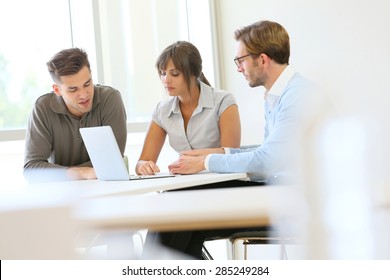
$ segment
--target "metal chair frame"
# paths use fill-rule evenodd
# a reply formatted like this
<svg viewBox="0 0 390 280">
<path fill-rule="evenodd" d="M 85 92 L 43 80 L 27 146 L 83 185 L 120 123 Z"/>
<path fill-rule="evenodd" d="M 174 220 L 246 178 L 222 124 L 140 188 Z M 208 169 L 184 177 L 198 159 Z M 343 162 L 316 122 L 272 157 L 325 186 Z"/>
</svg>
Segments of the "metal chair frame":
<svg viewBox="0 0 390 280">
<path fill-rule="evenodd" d="M 289 258 L 287 256 L 286 244 L 294 244 L 295 242 L 294 238 L 290 237 L 285 237 L 273 236 L 270 231 L 246 231 L 244 232 L 238 232 L 228 237 L 232 247 L 232 259 L 237 259 L 237 255 L 236 248 L 238 242 L 242 240 L 244 247 L 244 260 L 247 260 L 248 245 L 259 245 L 276 244 L 280 244 L 281 248 L 280 253 L 280 259 L 284 260 Z"/>
</svg>

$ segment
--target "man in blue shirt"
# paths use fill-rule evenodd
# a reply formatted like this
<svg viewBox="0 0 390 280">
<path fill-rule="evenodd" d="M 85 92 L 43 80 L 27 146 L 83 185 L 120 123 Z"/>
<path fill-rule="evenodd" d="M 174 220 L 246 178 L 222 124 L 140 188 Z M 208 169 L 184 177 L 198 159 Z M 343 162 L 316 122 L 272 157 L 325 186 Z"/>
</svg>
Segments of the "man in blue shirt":
<svg viewBox="0 0 390 280">
<path fill-rule="evenodd" d="M 317 93 L 311 83 L 296 72 L 289 64 L 290 49 L 289 36 L 285 29 L 278 23 L 269 21 L 260 21 L 237 30 L 234 37 L 238 41 L 237 54 L 234 62 L 251 87 L 264 86 L 266 90 L 264 95 L 265 128 L 264 140 L 261 145 L 254 149 L 218 148 L 195 150 L 183 152 L 180 158 L 169 166 L 170 173 L 187 174 L 195 173 L 205 170 L 222 173 L 235 172 L 247 172 L 250 178 L 250 182 L 238 181 L 224 182 L 220 184 L 201 186 L 199 188 L 218 187 L 232 187 L 280 183 L 295 184 L 300 177 L 300 161 L 303 132 L 313 118 L 312 112 L 318 112 L 318 105 L 321 101 L 317 99 Z M 168 232 L 159 234 L 160 242 L 164 245 L 200 259 L 203 241 L 217 237 L 227 237 L 238 231 L 259 229 L 228 229 L 226 230 L 190 231 L 182 232 Z"/>
<path fill-rule="evenodd" d="M 206 170 L 213 172 L 247 172 L 252 181 L 259 181 L 269 183 L 276 179 L 290 182 L 298 176 L 299 157 L 297 152 L 300 144 L 300 136 L 311 110 L 313 110 L 314 94 L 312 85 L 299 74 L 289 65 L 290 47 L 288 33 L 279 23 L 267 21 L 260 21 L 236 31 L 235 38 L 238 42 L 237 54 L 234 60 L 238 68 L 248 82 L 250 87 L 264 86 L 266 90 L 264 94 L 264 109 L 266 123 L 265 127 L 264 140 L 260 146 L 255 149 L 232 149 L 226 148 L 195 150 L 183 152 L 179 160 L 170 165 L 169 169 L 171 173 L 188 174 Z"/>
</svg>

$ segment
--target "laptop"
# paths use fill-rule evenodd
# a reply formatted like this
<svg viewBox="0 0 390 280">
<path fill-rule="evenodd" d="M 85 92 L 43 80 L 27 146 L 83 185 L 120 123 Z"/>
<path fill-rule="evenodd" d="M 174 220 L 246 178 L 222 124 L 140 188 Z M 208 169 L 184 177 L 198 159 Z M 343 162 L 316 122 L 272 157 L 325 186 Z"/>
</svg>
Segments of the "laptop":
<svg viewBox="0 0 390 280">
<path fill-rule="evenodd" d="M 169 173 L 158 173 L 154 175 L 130 175 L 124 158 L 122 156 L 111 126 L 99 126 L 97 127 L 87 127 L 79 129 L 97 177 L 100 180 L 111 181 L 115 180 L 119 181 L 130 180 L 151 179 L 177 176 Z"/>
</svg>

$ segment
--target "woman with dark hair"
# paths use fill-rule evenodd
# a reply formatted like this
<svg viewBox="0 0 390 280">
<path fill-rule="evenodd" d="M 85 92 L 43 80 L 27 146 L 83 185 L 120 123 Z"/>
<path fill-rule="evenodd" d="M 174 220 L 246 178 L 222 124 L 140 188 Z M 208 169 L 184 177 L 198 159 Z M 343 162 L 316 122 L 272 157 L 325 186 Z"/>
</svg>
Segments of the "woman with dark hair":
<svg viewBox="0 0 390 280">
<path fill-rule="evenodd" d="M 153 114 L 146 136 L 141 154 L 135 170 L 137 174 L 151 175 L 161 171 L 156 164 L 157 160 L 165 141 L 167 134 L 172 148 L 179 153 L 186 150 L 211 148 L 232 147 L 239 148 L 241 138 L 241 128 L 238 107 L 233 95 L 224 91 L 212 88 L 202 72 L 202 58 L 197 48 L 191 43 L 184 41 L 178 41 L 165 48 L 156 61 L 156 67 L 164 87 L 170 98 L 158 103 Z"/>
</svg>

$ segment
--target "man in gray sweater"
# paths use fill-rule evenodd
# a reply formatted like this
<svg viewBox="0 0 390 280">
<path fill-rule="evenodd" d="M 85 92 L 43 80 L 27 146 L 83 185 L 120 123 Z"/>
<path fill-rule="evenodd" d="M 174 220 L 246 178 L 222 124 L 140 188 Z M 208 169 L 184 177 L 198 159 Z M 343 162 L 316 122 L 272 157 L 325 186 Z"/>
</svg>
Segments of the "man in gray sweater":
<svg viewBox="0 0 390 280">
<path fill-rule="evenodd" d="M 126 114 L 124 105 L 119 91 L 111 87 L 93 84 L 89 60 L 85 51 L 76 47 L 59 51 L 47 64 L 48 70 L 53 80 L 53 91 L 43 95 L 37 99 L 30 116 L 26 133 L 24 168 L 24 176 L 29 181 L 55 181 L 68 180 L 95 179 L 96 175 L 78 129 L 82 127 L 111 126 L 113 130 L 120 149 L 123 156 L 125 148 L 127 135 L 126 124 Z"/>
</svg>

